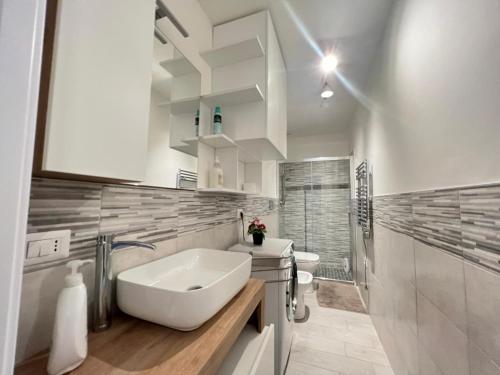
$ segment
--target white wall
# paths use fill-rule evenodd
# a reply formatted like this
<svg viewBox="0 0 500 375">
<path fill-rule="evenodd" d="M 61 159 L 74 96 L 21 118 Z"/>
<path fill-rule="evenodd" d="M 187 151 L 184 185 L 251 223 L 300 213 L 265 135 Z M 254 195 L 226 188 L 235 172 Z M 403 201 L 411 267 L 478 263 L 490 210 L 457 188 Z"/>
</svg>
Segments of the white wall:
<svg viewBox="0 0 500 375">
<path fill-rule="evenodd" d="M 297 161 L 309 158 L 326 157 L 336 157 L 349 155 L 350 151 L 350 141 L 348 133 L 338 133 L 334 134 L 329 134 L 299 137 L 289 136 L 288 139 L 288 153 L 287 160 L 292 161 Z"/>
<path fill-rule="evenodd" d="M 146 175 L 144 185 L 168 187 L 175 188 L 177 172 L 179 168 L 195 172 L 197 171 L 197 158 L 170 148 L 169 143 L 170 132 L 169 115 L 170 111 L 168 106 L 158 106 L 157 104 L 162 101 L 162 97 L 152 90 L 150 113 L 150 123 L 148 141 L 148 149 Z"/>
<path fill-rule="evenodd" d="M 353 125 L 352 140 L 356 166 L 365 156 L 373 168 L 374 195 L 409 192 L 427 189 L 481 184 L 500 181 L 500 33 L 500 2 L 496 0 L 396 0 L 383 42 L 371 72 L 371 79 L 363 99 L 365 107 L 359 106 Z M 500 277 L 456 256 L 375 223 L 372 241 L 368 241 L 368 290 L 360 289 L 368 301 L 370 314 L 396 374 L 499 374 L 497 341 L 498 313 L 498 288 Z M 364 281 L 363 262 L 366 251 L 358 228 L 355 241 L 358 263 L 357 281 Z M 438 232 L 440 223 L 430 221 L 429 226 Z M 478 335 L 473 335 L 483 326 L 487 327 Z"/>
<path fill-rule="evenodd" d="M 500 180 L 500 151 L 500 33 L 500 2 L 496 0 L 459 1 L 453 0 L 412 0 L 395 2 L 394 13 L 387 28 L 384 44 L 380 50 L 371 75 L 371 82 L 366 92 L 371 102 L 370 108 L 359 108 L 354 122 L 353 141 L 356 164 L 366 156 L 374 169 L 374 195 L 420 190 L 432 188 L 495 182 Z"/>
<path fill-rule="evenodd" d="M 35 134 L 44 20 L 45 16 L 45 1 L 30 0 L 21 2 L 14 0 L 1 0 L 0 5 L 0 152 L 0 170 L 2 174 L 2 182 L 0 186 L 0 263 L 0 345 L 0 374 L 11 374 L 13 369 L 24 255 L 32 162 Z"/>
</svg>

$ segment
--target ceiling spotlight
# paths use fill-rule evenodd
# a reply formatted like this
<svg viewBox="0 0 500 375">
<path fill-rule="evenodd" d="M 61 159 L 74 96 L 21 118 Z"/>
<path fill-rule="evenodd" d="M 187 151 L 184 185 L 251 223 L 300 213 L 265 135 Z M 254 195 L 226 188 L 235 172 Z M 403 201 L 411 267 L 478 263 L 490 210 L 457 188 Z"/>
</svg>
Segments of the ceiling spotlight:
<svg viewBox="0 0 500 375">
<path fill-rule="evenodd" d="M 326 74 L 335 70 L 338 64 L 338 62 L 337 58 L 333 55 L 328 55 L 324 57 L 322 63 L 322 69 L 323 69 Z"/>
<path fill-rule="evenodd" d="M 321 95 L 321 96 L 323 99 L 327 99 L 333 96 L 334 94 L 334 93 L 330 86 L 325 82 L 325 83 L 322 90 Z"/>
</svg>

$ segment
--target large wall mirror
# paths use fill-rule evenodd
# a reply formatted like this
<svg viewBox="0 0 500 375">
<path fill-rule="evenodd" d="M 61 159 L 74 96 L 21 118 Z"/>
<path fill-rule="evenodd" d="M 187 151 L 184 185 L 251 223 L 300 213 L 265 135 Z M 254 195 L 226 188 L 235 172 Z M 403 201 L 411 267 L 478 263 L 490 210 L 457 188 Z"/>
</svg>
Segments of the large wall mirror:
<svg viewBox="0 0 500 375">
<path fill-rule="evenodd" d="M 201 74 L 195 67 L 171 42 L 157 27 L 155 34 L 152 73 L 151 102 L 149 123 L 148 154 L 146 172 L 146 178 L 140 185 L 189 189 L 196 188 L 197 173 L 197 163 L 196 150 L 190 150 L 190 145 L 182 141 L 196 137 L 197 128 L 196 124 L 199 120 L 199 101 L 201 86 Z"/>
</svg>

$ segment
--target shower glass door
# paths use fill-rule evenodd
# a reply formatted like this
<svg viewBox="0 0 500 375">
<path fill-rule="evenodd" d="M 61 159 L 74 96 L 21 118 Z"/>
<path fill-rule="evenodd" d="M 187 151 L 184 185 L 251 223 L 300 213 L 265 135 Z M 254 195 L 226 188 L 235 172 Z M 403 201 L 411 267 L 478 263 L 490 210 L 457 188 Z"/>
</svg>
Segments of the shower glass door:
<svg viewBox="0 0 500 375">
<path fill-rule="evenodd" d="M 284 163 L 280 164 L 280 237 L 293 239 L 297 250 L 316 253 L 320 256 L 320 266 L 314 276 L 322 278 L 352 281 L 351 262 L 351 240 L 349 219 L 350 197 L 350 158 L 339 158 L 341 159 L 302 162 Z"/>
</svg>

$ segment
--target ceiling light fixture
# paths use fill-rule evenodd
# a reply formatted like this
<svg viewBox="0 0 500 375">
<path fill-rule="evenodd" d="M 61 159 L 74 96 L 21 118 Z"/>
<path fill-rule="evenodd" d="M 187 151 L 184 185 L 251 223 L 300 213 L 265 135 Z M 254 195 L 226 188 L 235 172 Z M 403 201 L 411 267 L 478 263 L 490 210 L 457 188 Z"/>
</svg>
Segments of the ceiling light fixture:
<svg viewBox="0 0 500 375">
<path fill-rule="evenodd" d="M 337 68 L 338 62 L 337 58 L 333 55 L 328 55 L 324 57 L 321 65 L 324 72 L 327 73 L 334 71 Z"/>
<path fill-rule="evenodd" d="M 321 95 L 321 96 L 323 99 L 327 99 L 333 96 L 334 94 L 334 93 L 330 86 L 325 81 L 325 83 L 322 90 Z"/>
</svg>

